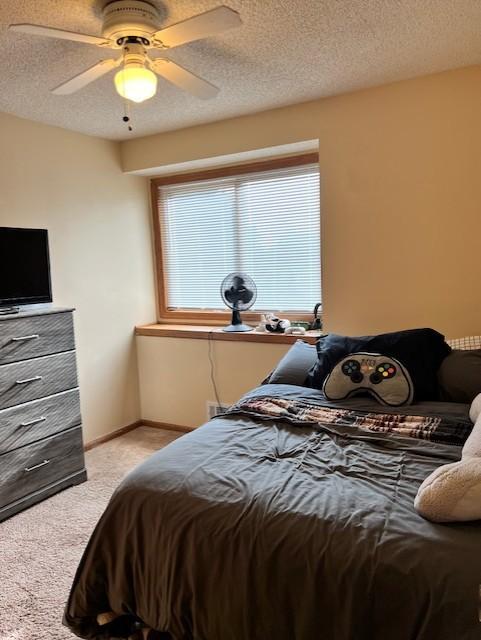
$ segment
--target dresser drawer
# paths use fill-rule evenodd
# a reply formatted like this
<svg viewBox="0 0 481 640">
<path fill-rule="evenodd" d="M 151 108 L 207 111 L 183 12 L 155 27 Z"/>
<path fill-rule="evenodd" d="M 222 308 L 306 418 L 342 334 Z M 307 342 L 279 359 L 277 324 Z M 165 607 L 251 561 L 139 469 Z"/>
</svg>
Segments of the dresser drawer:
<svg viewBox="0 0 481 640">
<path fill-rule="evenodd" d="M 78 389 L 69 391 L 0 411 L 0 455 L 7 452 L 34 442 L 78 425 L 81 423 L 79 395 Z"/>
<path fill-rule="evenodd" d="M 0 366 L 0 409 L 6 408 L 71 389 L 77 386 L 77 381 L 75 351 Z"/>
<path fill-rule="evenodd" d="M 0 320 L 0 365 L 71 350 L 75 349 L 73 325 L 73 317 L 71 312 L 64 312 L 19 318 L 12 318 Z"/>
<path fill-rule="evenodd" d="M 4 454 L 0 458 L 0 508 L 43 488 L 83 469 L 84 462 L 81 427 L 76 427 L 58 435 L 47 438 L 41 441 Z"/>
</svg>

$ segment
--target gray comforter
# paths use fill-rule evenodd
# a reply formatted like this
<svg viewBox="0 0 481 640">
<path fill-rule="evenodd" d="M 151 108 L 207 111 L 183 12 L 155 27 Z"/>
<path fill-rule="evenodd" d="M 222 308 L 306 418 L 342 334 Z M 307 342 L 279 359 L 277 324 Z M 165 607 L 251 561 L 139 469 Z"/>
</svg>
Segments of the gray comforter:
<svg viewBox="0 0 481 640">
<path fill-rule="evenodd" d="M 439 465 L 459 459 L 460 446 L 372 432 L 341 424 L 291 424 L 286 420 L 248 415 L 240 412 L 215 419 L 158 452 L 128 475 L 114 494 L 91 539 L 78 569 L 65 613 L 65 622 L 80 638 L 104 638 L 95 620 L 98 613 L 111 610 L 135 617 L 176 640 L 480 640 L 481 523 L 438 525 L 424 520 L 412 508 L 419 483 Z M 311 404 L 343 407 L 363 411 L 387 411 L 370 400 L 353 399 L 333 406 L 318 391 L 285 385 L 265 385 L 247 395 L 308 400 Z M 432 416 L 441 415 L 464 427 L 469 422 L 465 405 L 428 403 L 390 412 Z"/>
</svg>

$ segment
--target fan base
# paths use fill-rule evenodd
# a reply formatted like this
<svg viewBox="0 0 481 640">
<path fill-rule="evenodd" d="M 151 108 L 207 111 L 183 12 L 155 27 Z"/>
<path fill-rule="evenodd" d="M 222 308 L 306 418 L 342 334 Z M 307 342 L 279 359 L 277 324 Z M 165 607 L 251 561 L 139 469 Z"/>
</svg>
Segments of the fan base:
<svg viewBox="0 0 481 640">
<path fill-rule="evenodd" d="M 245 332 L 252 331 L 254 327 L 251 327 L 242 323 L 240 324 L 232 324 L 221 329 L 225 332 Z"/>
</svg>

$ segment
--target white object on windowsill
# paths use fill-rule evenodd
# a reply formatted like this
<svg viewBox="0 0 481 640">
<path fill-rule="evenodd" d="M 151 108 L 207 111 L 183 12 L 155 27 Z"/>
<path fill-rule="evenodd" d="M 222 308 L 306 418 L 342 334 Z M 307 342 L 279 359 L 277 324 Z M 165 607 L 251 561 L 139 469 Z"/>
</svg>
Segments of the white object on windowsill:
<svg viewBox="0 0 481 640">
<path fill-rule="evenodd" d="M 260 323 L 255 327 L 255 331 L 258 332 L 266 333 L 266 316 L 265 314 L 261 314 Z"/>
<path fill-rule="evenodd" d="M 290 326 L 285 330 L 285 334 L 296 335 L 304 335 L 306 334 L 306 330 L 304 327 L 296 326 Z"/>
</svg>

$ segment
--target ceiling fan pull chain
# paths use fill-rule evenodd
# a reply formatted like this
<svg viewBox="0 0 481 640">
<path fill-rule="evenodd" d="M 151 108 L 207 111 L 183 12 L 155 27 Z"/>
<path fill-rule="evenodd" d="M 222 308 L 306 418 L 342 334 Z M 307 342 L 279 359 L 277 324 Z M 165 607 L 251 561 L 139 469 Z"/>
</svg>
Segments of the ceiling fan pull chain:
<svg viewBox="0 0 481 640">
<path fill-rule="evenodd" d="M 124 115 L 122 119 L 127 125 L 128 127 L 129 132 L 130 132 L 134 129 L 133 128 L 131 124 L 131 110 L 130 103 L 125 97 L 123 101 L 124 103 Z"/>
<path fill-rule="evenodd" d="M 131 119 L 130 105 L 130 101 L 125 97 L 123 97 L 124 115 L 122 119 L 124 123 L 126 123 L 129 132 L 132 131 L 132 127 L 130 123 Z M 126 48 L 124 45 L 122 55 L 123 60 L 122 62 L 122 66 L 125 67 L 126 53 Z"/>
</svg>

